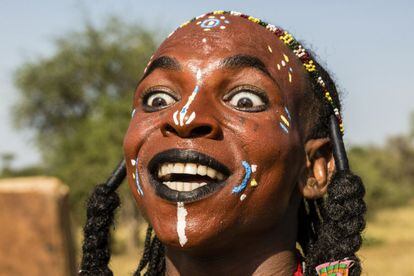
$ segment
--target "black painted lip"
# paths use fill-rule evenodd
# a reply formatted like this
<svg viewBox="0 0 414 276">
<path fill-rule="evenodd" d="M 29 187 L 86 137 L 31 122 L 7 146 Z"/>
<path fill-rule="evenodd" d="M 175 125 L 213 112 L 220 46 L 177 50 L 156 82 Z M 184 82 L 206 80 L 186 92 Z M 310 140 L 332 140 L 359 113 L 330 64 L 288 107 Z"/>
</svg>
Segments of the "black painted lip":
<svg viewBox="0 0 414 276">
<path fill-rule="evenodd" d="M 220 188 L 225 186 L 227 178 L 232 174 L 228 167 L 218 161 L 212 157 L 197 151 L 191 150 L 175 149 L 171 149 L 157 154 L 151 159 L 148 165 L 148 170 L 150 178 L 150 182 L 154 187 L 157 195 L 166 200 L 174 202 L 191 202 L 199 200 L 208 196 L 219 190 Z M 157 180 L 156 174 L 157 174 L 159 166 L 164 163 L 196 163 L 210 167 L 222 173 L 225 177 L 224 181 L 210 183 L 204 186 L 189 192 L 181 192 L 170 189 L 165 185 Z"/>
</svg>

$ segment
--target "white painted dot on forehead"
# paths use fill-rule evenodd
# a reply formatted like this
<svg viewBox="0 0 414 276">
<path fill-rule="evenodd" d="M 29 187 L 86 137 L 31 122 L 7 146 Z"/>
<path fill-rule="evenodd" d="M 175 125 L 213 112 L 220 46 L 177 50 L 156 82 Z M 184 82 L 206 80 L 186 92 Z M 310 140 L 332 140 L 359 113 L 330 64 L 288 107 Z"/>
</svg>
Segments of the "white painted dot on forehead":
<svg viewBox="0 0 414 276">
<path fill-rule="evenodd" d="M 204 37 L 202 40 L 203 43 L 206 43 L 207 41 L 206 37 L 205 39 Z"/>
</svg>

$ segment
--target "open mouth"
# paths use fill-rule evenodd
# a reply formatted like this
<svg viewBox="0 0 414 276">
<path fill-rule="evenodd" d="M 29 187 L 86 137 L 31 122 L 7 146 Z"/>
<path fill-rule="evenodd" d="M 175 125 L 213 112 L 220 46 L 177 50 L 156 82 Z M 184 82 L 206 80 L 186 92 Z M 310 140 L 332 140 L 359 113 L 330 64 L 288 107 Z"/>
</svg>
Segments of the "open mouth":
<svg viewBox="0 0 414 276">
<path fill-rule="evenodd" d="M 231 174 L 228 168 L 220 162 L 209 156 L 193 150 L 188 150 L 172 149 L 160 153 L 154 156 L 149 163 L 148 168 L 150 175 L 150 182 L 155 188 L 157 195 L 167 200 L 175 202 L 187 202 L 199 200 L 206 197 L 225 185 L 226 180 Z"/>
</svg>

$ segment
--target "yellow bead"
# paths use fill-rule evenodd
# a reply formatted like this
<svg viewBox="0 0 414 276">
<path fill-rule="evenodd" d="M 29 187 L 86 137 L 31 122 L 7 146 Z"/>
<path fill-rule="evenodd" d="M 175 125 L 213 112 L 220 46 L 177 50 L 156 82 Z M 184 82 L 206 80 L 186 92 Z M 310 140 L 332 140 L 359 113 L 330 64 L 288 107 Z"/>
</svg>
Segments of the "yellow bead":
<svg viewBox="0 0 414 276">
<path fill-rule="evenodd" d="M 250 185 L 253 187 L 257 187 L 258 185 L 257 181 L 254 179 L 252 179 Z"/>
<path fill-rule="evenodd" d="M 261 21 L 259 19 L 251 16 L 249 16 L 248 19 L 249 20 L 255 23 L 259 23 Z"/>
</svg>

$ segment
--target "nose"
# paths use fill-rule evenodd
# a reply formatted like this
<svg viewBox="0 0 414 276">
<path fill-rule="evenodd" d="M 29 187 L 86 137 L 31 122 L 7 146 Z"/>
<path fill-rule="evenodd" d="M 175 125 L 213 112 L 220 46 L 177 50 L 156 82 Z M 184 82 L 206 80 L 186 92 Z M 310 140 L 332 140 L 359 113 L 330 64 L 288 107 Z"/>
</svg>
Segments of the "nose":
<svg viewBox="0 0 414 276">
<path fill-rule="evenodd" d="M 197 118 L 189 124 L 180 125 L 173 122 L 172 123 L 168 122 L 164 124 L 161 128 L 161 132 L 165 137 L 172 136 L 177 136 L 183 138 L 204 138 L 218 140 L 222 139 L 222 131 L 217 121 L 213 118 L 205 116 L 207 117 L 201 117 Z"/>
</svg>

